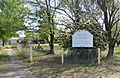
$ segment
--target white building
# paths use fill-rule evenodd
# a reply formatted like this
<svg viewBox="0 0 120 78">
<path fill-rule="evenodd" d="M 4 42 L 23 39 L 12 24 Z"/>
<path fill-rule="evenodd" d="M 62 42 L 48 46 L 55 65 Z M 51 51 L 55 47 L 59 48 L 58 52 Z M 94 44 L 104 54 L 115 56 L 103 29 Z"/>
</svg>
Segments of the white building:
<svg viewBox="0 0 120 78">
<path fill-rule="evenodd" d="M 11 38 L 10 41 L 11 45 L 16 44 L 17 44 L 17 42 L 19 38 L 15 37 L 13 38 Z"/>
</svg>

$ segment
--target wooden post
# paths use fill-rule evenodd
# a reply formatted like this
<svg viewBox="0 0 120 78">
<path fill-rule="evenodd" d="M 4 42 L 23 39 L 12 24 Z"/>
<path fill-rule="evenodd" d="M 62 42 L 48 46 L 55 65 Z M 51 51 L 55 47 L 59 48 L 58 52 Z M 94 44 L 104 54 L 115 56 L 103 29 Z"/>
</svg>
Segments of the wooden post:
<svg viewBox="0 0 120 78">
<path fill-rule="evenodd" d="M 62 65 L 64 62 L 64 48 L 62 48 L 61 59 Z"/>
<path fill-rule="evenodd" d="M 22 50 L 21 51 L 24 56 L 23 50 L 23 47 L 21 47 Z"/>
<path fill-rule="evenodd" d="M 27 56 L 27 54 L 26 47 L 24 47 L 24 52 L 26 58 Z"/>
<path fill-rule="evenodd" d="M 100 55 L 101 51 L 100 53 L 100 48 L 98 48 L 98 65 L 100 65 Z"/>
<path fill-rule="evenodd" d="M 32 47 L 30 47 L 30 59 L 31 63 L 33 60 L 32 49 Z"/>
</svg>

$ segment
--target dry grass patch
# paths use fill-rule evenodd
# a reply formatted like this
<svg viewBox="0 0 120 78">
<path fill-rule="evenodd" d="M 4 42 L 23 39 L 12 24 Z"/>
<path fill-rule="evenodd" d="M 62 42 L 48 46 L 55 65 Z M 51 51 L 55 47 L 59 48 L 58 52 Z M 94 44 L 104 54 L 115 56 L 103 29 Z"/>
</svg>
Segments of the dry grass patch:
<svg viewBox="0 0 120 78">
<path fill-rule="evenodd" d="M 41 54 L 40 56 L 38 55 L 36 58 L 38 60 L 33 63 L 29 64 L 30 69 L 36 77 L 37 78 L 120 78 L 120 50 L 116 49 L 115 52 L 115 54 L 109 61 L 105 62 L 103 61 L 101 65 L 93 64 L 94 65 L 88 64 L 84 64 L 77 62 L 74 61 L 74 58 L 73 60 L 71 59 L 66 59 L 65 57 L 65 63 L 63 64 L 61 64 L 61 59 L 60 54 L 50 55 L 43 55 Z M 38 53 L 39 54 L 38 51 L 36 54 Z"/>
<path fill-rule="evenodd" d="M 0 51 L 0 77 L 4 72 L 5 74 L 5 70 L 7 69 L 8 58 L 8 55 L 6 51 Z"/>
<path fill-rule="evenodd" d="M 52 55 L 53 54 L 49 55 L 46 55 L 42 52 L 38 52 L 34 51 L 33 53 L 34 61 L 31 63 L 29 63 L 27 64 L 32 72 L 33 72 L 33 75 L 37 78 L 120 78 L 120 51 L 120 47 L 116 47 L 118 48 L 115 48 L 115 53 L 113 57 L 109 60 L 106 62 L 103 61 L 101 64 L 102 65 L 98 65 L 94 63 L 92 64 L 93 63 L 85 64 L 81 63 L 73 59 L 67 58 L 65 58 L 65 63 L 63 64 L 61 64 L 61 55 L 57 53 L 58 54 Z M 103 54 L 103 58 L 106 55 L 107 51 L 106 50 Z"/>
</svg>

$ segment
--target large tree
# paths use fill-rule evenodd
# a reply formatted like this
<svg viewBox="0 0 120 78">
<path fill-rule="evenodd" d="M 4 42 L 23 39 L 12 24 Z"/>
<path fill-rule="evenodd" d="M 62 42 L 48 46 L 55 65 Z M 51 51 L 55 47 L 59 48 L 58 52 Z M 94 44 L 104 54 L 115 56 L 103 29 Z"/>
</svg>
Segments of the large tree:
<svg viewBox="0 0 120 78">
<path fill-rule="evenodd" d="M 100 9 L 101 9 L 104 22 L 105 30 L 107 32 L 106 36 L 108 43 L 107 41 L 108 45 L 108 53 L 106 57 L 107 58 L 111 58 L 109 57 L 113 56 L 114 52 L 115 43 L 116 44 L 118 39 L 120 35 L 120 27 L 119 23 L 120 19 L 120 1 L 118 0 L 97 0 L 97 4 L 98 4 Z"/>
<path fill-rule="evenodd" d="M 57 4 L 57 0 L 36 0 L 34 1 L 30 1 L 30 3 L 34 4 L 34 7 L 35 5 L 38 9 L 36 11 L 36 17 L 39 17 L 38 24 L 39 22 L 39 33 L 48 43 L 50 47 L 50 52 L 47 54 L 54 54 L 54 41 L 55 31 L 56 25 L 55 27 L 54 21 L 55 13 L 58 6 L 59 8 L 59 4 Z"/>
</svg>

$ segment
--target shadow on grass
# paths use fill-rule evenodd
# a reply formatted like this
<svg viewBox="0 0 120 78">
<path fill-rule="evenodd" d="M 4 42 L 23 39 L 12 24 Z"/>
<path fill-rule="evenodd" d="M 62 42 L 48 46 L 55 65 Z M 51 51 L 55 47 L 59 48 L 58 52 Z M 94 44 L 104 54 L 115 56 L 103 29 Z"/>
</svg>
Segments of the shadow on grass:
<svg viewBox="0 0 120 78">
<path fill-rule="evenodd" d="M 118 52 L 114 54 L 116 54 L 120 55 L 120 51 Z"/>
<path fill-rule="evenodd" d="M 6 68 L 5 67 L 8 62 L 9 59 L 6 51 L 1 51 L 0 54 L 0 74 L 4 72 Z"/>
<path fill-rule="evenodd" d="M 12 50 L 13 48 L 17 48 L 16 45 L 11 45 Z"/>
<path fill-rule="evenodd" d="M 65 63 L 63 64 L 61 64 L 61 56 L 59 55 L 54 55 L 50 54 L 52 55 L 41 56 L 38 62 L 39 63 L 35 63 L 30 66 L 31 68 L 31 69 L 37 77 L 40 76 L 42 78 L 51 77 L 52 78 L 62 76 L 63 73 L 68 73 L 67 76 L 69 76 L 69 74 L 81 72 L 79 70 L 83 69 L 81 70 L 85 71 L 83 72 L 84 74 L 87 70 L 86 67 L 89 67 L 93 65 L 92 63 L 88 63 L 86 64 L 79 62 L 78 61 L 73 59 L 74 60 L 67 58 L 69 57 L 65 56 Z"/>
<path fill-rule="evenodd" d="M 38 55 L 37 52 L 35 58 L 38 60 L 35 62 L 31 63 L 31 65 L 29 65 L 31 70 L 36 77 L 37 78 L 57 78 L 55 77 L 64 78 L 110 78 L 107 76 L 109 76 L 115 73 L 120 73 L 120 58 L 116 56 L 111 59 L 106 63 L 98 66 L 98 65 L 95 64 L 97 63 L 91 63 L 93 62 L 89 63 L 91 62 L 85 63 L 85 61 L 84 60 L 80 61 L 82 60 L 78 60 L 70 58 L 69 59 L 66 55 L 65 58 L 65 63 L 63 64 L 61 64 L 61 56 L 56 54 L 57 55 L 41 55 L 43 54 Z M 119 59 L 116 59 L 114 58 L 118 58 Z M 119 78 L 118 76 L 117 78 Z M 102 77 L 103 76 L 105 77 Z"/>
<path fill-rule="evenodd" d="M 119 73 L 120 71 L 120 59 L 116 60 L 110 59 L 112 60 L 108 61 L 108 63 L 100 65 L 98 65 L 95 63 L 84 63 L 80 61 L 73 59 L 67 58 L 67 56 L 65 56 L 65 63 L 63 64 L 61 64 L 61 56 L 59 55 L 44 55 L 46 56 L 41 56 L 39 57 L 39 61 L 30 65 L 31 70 L 36 77 L 41 78 L 48 78 L 46 77 L 53 78 L 59 77 L 62 78 L 60 77 L 65 78 L 94 78 L 98 77 L 99 78 L 103 76 L 106 77 L 109 75 L 111 75 L 111 73 Z"/>
<path fill-rule="evenodd" d="M 0 55 L 0 61 L 8 61 L 8 56 L 6 55 Z"/>
</svg>

